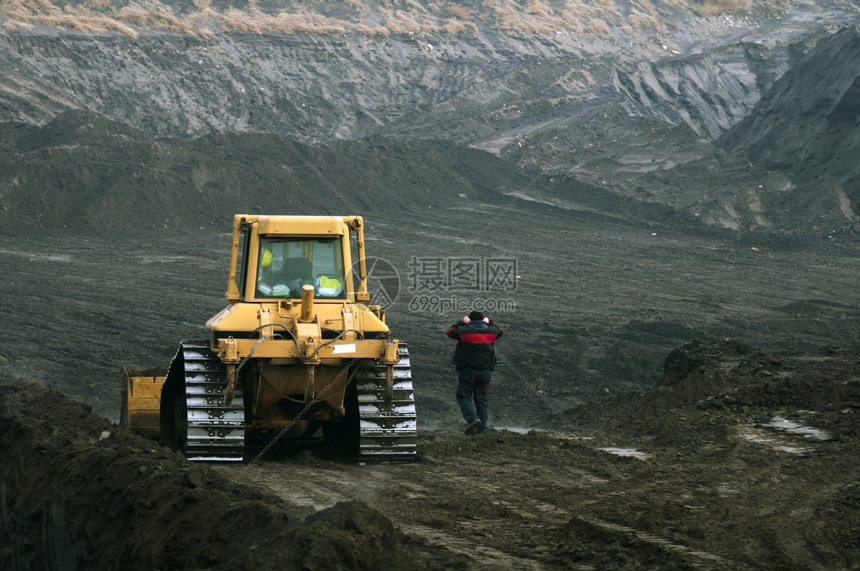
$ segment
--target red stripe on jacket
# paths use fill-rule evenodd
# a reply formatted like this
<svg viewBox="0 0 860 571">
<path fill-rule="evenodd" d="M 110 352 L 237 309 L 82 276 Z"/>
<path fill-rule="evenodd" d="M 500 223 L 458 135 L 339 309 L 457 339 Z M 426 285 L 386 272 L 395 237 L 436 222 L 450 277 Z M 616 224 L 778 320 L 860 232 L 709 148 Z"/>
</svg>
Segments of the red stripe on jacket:
<svg viewBox="0 0 860 571">
<path fill-rule="evenodd" d="M 491 344 L 495 342 L 498 336 L 496 333 L 483 333 L 478 332 L 474 333 L 462 333 L 458 336 L 460 341 L 471 344 Z"/>
</svg>

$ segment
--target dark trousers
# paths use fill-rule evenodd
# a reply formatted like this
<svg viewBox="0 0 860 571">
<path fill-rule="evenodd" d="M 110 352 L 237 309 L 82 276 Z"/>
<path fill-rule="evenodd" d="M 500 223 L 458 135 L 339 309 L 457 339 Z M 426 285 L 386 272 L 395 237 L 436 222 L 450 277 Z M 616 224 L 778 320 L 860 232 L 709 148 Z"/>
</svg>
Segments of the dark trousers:
<svg viewBox="0 0 860 571">
<path fill-rule="evenodd" d="M 474 370 L 465 368 L 459 370 L 458 385 L 456 396 L 463 416 L 466 422 L 470 423 L 477 419 L 481 421 L 481 425 L 478 429 L 478 433 L 486 433 L 488 429 L 488 409 L 490 390 L 491 370 Z"/>
</svg>

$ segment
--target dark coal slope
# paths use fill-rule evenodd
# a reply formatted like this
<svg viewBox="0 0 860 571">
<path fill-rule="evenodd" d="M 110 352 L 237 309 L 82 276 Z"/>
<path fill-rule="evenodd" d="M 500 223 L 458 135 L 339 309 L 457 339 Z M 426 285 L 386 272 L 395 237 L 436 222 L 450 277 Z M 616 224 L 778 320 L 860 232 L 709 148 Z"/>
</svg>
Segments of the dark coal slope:
<svg viewBox="0 0 860 571">
<path fill-rule="evenodd" d="M 403 560 L 392 523 L 380 513 L 360 503 L 339 504 L 310 518 L 303 524 L 280 498 L 228 480 L 204 466 L 193 465 L 177 454 L 116 427 L 54 390 L 30 381 L 5 378 L 0 379 L 0 446 L 3 507 L 0 525 L 0 567 L 7 569 L 63 569 L 71 562 L 84 569 L 240 569 L 361 568 L 410 568 Z"/>
<path fill-rule="evenodd" d="M 40 129 L 15 122 L 0 125 L 0 189 L 0 229 L 7 234 L 30 232 L 87 235 L 147 235 L 201 227 L 228 228 L 234 213 L 347 214 L 420 215 L 430 209 L 500 207 L 511 202 L 522 189 L 546 182 L 543 177 L 532 175 L 488 152 L 441 141 L 404 142 L 378 138 L 311 147 L 271 134 L 212 134 L 190 142 L 154 138 L 137 129 L 86 111 L 67 111 Z M 636 201 L 622 200 L 622 206 L 606 192 L 569 179 L 560 190 L 579 195 L 602 211 L 637 210 L 643 207 Z"/>
<path fill-rule="evenodd" d="M 763 96 L 750 115 L 736 125 L 720 139 L 719 144 L 728 151 L 747 151 L 752 161 L 773 169 L 785 169 L 802 179 L 829 176 L 836 180 L 849 196 L 855 211 L 860 205 L 860 132 L 860 28 L 850 27 L 821 40 L 778 80 Z"/>
<path fill-rule="evenodd" d="M 504 183 L 516 188 L 525 185 L 523 173 L 485 152 L 441 142 L 401 143 L 382 139 L 345 143 L 330 147 L 309 147 L 268 134 L 227 134 L 206 136 L 191 142 L 154 139 L 141 131 L 87 112 L 69 111 L 39 129 L 21 124 L 3 124 L 0 137 L 0 189 L 0 224 L 4 232 L 47 231 L 92 234 L 130 234 L 214 224 L 225 229 L 233 213 L 245 211 L 302 214 L 396 213 L 425 210 L 429 207 L 463 205 L 503 201 L 493 189 Z"/>
</svg>

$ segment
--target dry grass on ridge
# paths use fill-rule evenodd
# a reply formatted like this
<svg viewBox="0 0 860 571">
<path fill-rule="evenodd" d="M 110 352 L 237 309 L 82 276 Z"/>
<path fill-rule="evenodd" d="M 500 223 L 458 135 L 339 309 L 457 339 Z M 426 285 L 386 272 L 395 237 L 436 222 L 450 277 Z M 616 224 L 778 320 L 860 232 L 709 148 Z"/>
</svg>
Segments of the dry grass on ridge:
<svg viewBox="0 0 860 571">
<path fill-rule="evenodd" d="M 471 6 L 449 1 L 422 4 L 414 0 L 381 0 L 363 3 L 357 0 L 340 2 L 338 16 L 315 11 L 307 3 L 295 2 L 291 10 L 274 13 L 262 10 L 251 0 L 243 10 L 232 7 L 220 11 L 212 6 L 212 0 L 193 0 L 194 11 L 180 13 L 173 7 L 158 0 L 145 0 L 117 8 L 108 0 L 90 0 L 74 5 L 46 0 L 7 0 L 0 5 L 4 28 L 9 31 L 30 29 L 38 25 L 72 29 L 87 33 L 117 32 L 136 38 L 141 30 L 154 30 L 209 37 L 220 31 L 236 31 L 256 33 L 307 33 L 324 35 L 354 33 L 370 36 L 384 36 L 402 34 L 475 34 L 482 27 L 526 34 L 608 35 L 614 27 L 629 33 L 665 32 L 667 10 L 689 10 L 691 14 L 705 16 L 748 9 L 751 0 L 585 0 L 484 0 Z M 319 4 L 323 8 L 332 4 Z"/>
</svg>

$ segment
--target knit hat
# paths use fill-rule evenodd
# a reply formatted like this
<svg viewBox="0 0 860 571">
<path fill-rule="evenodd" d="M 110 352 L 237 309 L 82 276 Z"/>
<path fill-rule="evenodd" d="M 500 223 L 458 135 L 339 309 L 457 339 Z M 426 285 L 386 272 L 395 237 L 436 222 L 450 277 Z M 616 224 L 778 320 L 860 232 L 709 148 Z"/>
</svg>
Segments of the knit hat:
<svg viewBox="0 0 860 571">
<path fill-rule="evenodd" d="M 469 320 L 472 321 L 482 321 L 484 318 L 484 316 L 480 311 L 474 310 L 469 314 Z"/>
</svg>

